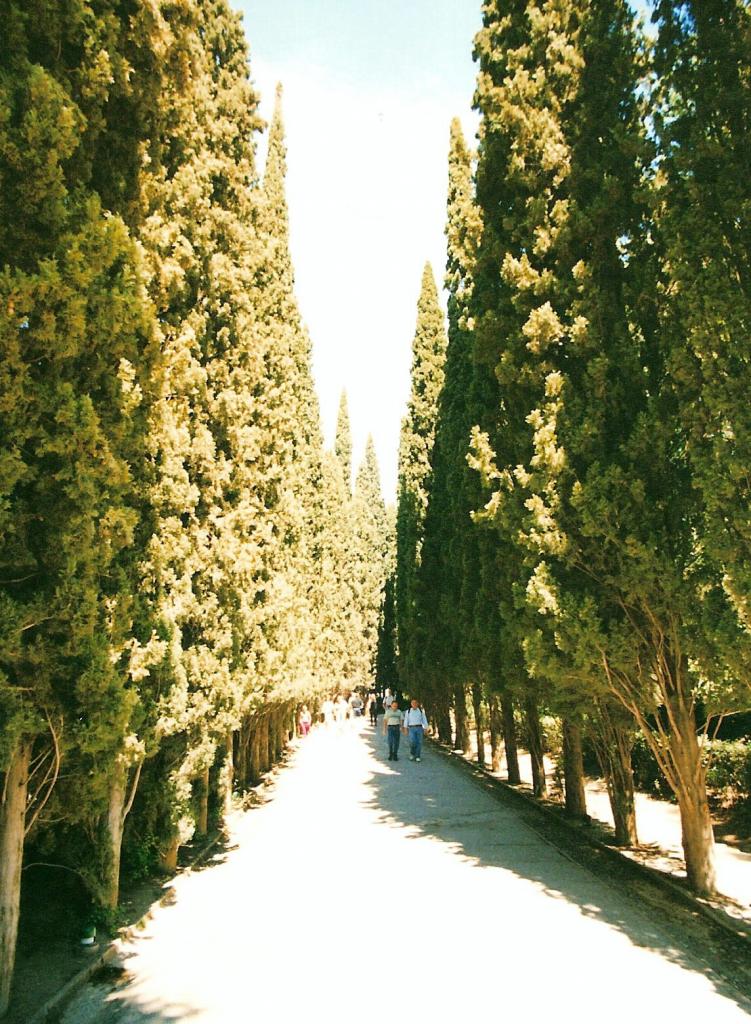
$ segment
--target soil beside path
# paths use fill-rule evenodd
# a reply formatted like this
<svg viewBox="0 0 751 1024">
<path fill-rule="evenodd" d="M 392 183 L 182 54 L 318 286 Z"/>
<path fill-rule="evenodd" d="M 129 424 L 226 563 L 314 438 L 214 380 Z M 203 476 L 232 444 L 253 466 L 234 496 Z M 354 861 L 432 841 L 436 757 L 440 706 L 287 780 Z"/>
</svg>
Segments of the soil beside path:
<svg viewBox="0 0 751 1024">
<path fill-rule="evenodd" d="M 599 877 L 546 842 L 514 807 L 495 798 L 439 754 L 428 749 L 421 764 L 386 761 L 383 743 L 367 726 L 361 731 L 314 731 L 279 774 L 269 802 L 239 816 L 232 822 L 233 844 L 209 868 L 176 879 L 173 905 L 159 908 L 143 935 L 123 946 L 119 981 L 88 986 L 64 1014 L 63 1024 L 136 1024 L 184 1021 L 206 1024 L 252 1021 L 295 1021 L 302 1015 L 331 1024 L 431 1017 L 437 1021 L 522 1019 L 533 1023 L 553 1015 L 582 1022 L 709 1018 L 716 1024 L 746 1020 L 751 1003 L 709 963 L 702 947 L 667 915 L 663 921 L 615 881 Z"/>
</svg>

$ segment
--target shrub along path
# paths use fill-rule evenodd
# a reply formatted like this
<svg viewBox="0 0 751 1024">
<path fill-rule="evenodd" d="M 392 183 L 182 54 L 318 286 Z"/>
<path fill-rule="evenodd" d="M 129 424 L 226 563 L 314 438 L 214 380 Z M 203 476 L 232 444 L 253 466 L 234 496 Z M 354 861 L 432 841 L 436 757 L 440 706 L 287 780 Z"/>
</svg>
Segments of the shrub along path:
<svg viewBox="0 0 751 1024">
<path fill-rule="evenodd" d="M 172 906 L 160 907 L 143 935 L 123 948 L 121 979 L 87 987 L 63 1015 L 64 1024 L 157 1024 L 177 1020 L 211 1024 L 250 1020 L 287 1022 L 305 1015 L 331 1024 L 431 1017 L 436 1020 L 521 1019 L 536 1023 L 554 1015 L 583 1022 L 677 1019 L 711 1019 L 714 1024 L 746 1020 L 751 1006 L 724 966 L 723 977 L 715 969 L 723 954 L 668 912 L 663 918 L 637 900 L 617 880 L 598 877 L 547 843 L 527 824 L 523 814 L 478 787 L 460 768 L 428 749 L 421 764 L 386 762 L 382 739 L 364 730 L 314 731 L 279 775 L 268 803 L 239 816 L 233 822 L 234 845 L 209 868 L 176 879 Z"/>
</svg>

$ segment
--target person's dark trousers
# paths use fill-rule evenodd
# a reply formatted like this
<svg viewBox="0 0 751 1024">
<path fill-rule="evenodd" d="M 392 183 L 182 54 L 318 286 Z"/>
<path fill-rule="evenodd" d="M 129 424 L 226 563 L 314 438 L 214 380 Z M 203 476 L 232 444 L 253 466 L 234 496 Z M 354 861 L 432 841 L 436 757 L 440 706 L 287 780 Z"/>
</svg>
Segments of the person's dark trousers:
<svg viewBox="0 0 751 1024">
<path fill-rule="evenodd" d="M 409 726 L 410 754 L 413 758 L 421 758 L 422 751 L 423 731 L 423 726 Z"/>
<path fill-rule="evenodd" d="M 387 729 L 388 747 L 389 753 L 388 755 L 389 759 L 397 759 L 401 732 L 399 725 L 389 725 Z"/>
</svg>

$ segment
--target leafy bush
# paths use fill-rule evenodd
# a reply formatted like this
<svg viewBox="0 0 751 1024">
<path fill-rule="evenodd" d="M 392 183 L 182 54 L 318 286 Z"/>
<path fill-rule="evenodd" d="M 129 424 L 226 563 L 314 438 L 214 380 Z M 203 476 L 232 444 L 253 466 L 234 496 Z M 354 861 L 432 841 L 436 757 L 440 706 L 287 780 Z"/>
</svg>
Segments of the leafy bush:
<svg viewBox="0 0 751 1024">
<path fill-rule="evenodd" d="M 637 790 L 665 799 L 674 799 L 673 795 L 643 734 L 639 732 L 636 737 L 632 751 L 632 761 L 634 784 Z"/>
<path fill-rule="evenodd" d="M 563 751 L 563 737 L 562 724 L 560 718 L 549 715 L 545 715 L 541 717 L 541 725 L 543 736 L 543 746 L 546 753 L 557 762 L 562 761 Z"/>
<path fill-rule="evenodd" d="M 705 754 L 707 766 L 707 783 L 709 788 L 722 793 L 725 797 L 733 800 L 748 799 L 751 795 L 751 745 L 745 738 L 735 740 L 716 740 L 706 743 Z"/>
</svg>

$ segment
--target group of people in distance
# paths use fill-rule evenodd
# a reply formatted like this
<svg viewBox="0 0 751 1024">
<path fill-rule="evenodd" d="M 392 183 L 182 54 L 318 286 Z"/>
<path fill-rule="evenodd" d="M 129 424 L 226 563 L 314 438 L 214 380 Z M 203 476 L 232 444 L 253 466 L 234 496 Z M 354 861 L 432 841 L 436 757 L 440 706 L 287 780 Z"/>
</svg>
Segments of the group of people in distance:
<svg viewBox="0 0 751 1024">
<path fill-rule="evenodd" d="M 405 712 L 400 709 L 398 698 L 387 688 L 383 696 L 372 693 L 368 695 L 366 704 L 358 691 L 353 691 L 348 699 L 342 694 L 324 699 L 321 709 L 321 719 L 324 726 L 342 725 L 349 719 L 361 718 L 364 712 L 369 715 L 371 723 L 377 731 L 379 717 L 383 716 L 383 734 L 387 736 L 388 748 L 388 760 L 397 761 L 401 734 L 409 735 L 410 761 L 421 762 L 423 738 L 428 727 L 428 722 L 424 711 L 417 699 L 412 699 L 410 706 Z M 298 719 L 300 736 L 307 736 L 312 726 L 313 718 L 307 706 L 303 704 Z"/>
<path fill-rule="evenodd" d="M 347 720 L 361 718 L 363 714 L 364 706 L 363 696 L 357 691 L 352 691 L 348 699 L 342 694 L 326 697 L 321 706 L 320 717 L 322 724 L 327 727 L 338 726 L 343 726 Z M 299 732 L 301 736 L 307 736 L 313 724 L 313 717 L 307 705 L 303 705 L 299 713 L 298 720 Z"/>
</svg>

